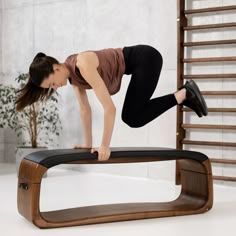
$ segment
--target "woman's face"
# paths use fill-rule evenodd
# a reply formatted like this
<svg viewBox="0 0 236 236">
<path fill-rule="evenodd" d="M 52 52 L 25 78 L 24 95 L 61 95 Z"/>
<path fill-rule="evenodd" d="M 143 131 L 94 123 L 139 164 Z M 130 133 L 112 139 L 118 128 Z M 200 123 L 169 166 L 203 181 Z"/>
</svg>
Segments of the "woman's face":
<svg viewBox="0 0 236 236">
<path fill-rule="evenodd" d="M 45 88 L 51 88 L 55 90 L 57 90 L 57 88 L 67 85 L 68 75 L 67 75 L 65 70 L 64 70 L 63 66 L 58 64 L 59 65 L 53 65 L 54 73 L 52 73 L 46 78 L 45 78 L 40 86 L 40 87 Z"/>
</svg>

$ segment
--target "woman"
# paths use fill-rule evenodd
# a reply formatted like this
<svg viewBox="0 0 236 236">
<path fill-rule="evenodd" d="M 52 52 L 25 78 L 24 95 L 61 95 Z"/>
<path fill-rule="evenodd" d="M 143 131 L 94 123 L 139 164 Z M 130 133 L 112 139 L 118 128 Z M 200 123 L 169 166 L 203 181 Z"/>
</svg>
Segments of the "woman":
<svg viewBox="0 0 236 236">
<path fill-rule="evenodd" d="M 103 161 L 108 160 L 110 155 L 110 145 L 114 124 L 116 112 L 116 108 L 110 96 L 119 91 L 123 74 L 132 75 L 128 88 L 125 99 L 122 112 L 122 120 L 131 127 L 141 127 L 153 120 L 164 112 L 178 104 L 188 106 L 197 113 L 200 118 L 203 115 L 207 116 L 207 106 L 196 84 L 192 80 L 186 82 L 184 86 L 174 93 L 160 97 L 151 99 L 151 97 L 156 87 L 162 67 L 162 55 L 154 48 L 147 45 L 137 45 L 121 48 L 112 48 L 95 51 L 87 51 L 69 56 L 64 63 L 59 63 L 56 59 L 41 53 L 37 54 L 29 68 L 30 79 L 24 88 L 20 91 L 20 95 L 17 101 L 17 111 L 21 110 L 26 106 L 31 104 L 39 100 L 42 101 L 50 97 L 53 92 L 58 88 L 66 85 L 68 80 L 72 85 L 75 91 L 80 107 L 80 113 L 83 127 L 84 137 L 84 144 L 80 146 L 76 146 L 73 148 L 92 148 L 92 122 L 91 111 L 86 92 L 87 89 L 93 89 L 104 110 L 104 125 L 102 141 L 100 147 L 91 149 L 92 152 L 98 151 L 98 160 Z"/>
</svg>

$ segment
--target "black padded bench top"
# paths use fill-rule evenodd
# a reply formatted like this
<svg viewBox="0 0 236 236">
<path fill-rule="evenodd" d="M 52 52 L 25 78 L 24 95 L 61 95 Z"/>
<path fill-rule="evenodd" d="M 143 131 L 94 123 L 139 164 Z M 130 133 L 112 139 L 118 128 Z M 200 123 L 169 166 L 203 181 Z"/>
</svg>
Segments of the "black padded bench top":
<svg viewBox="0 0 236 236">
<path fill-rule="evenodd" d="M 207 156 L 199 152 L 183 150 L 179 150 L 167 148 L 145 147 L 115 147 L 111 149 L 111 155 L 109 160 L 104 162 L 108 163 L 117 158 L 124 158 L 122 157 L 133 159 L 131 158 L 139 159 L 137 158 L 143 159 L 140 161 L 145 161 L 142 157 L 156 157 L 156 160 L 173 160 L 186 159 L 190 159 L 201 162 L 207 160 L 208 158 Z M 78 161 L 87 160 L 87 161 L 92 160 L 94 161 L 97 160 L 97 153 L 90 153 L 90 149 L 56 149 L 52 150 L 40 151 L 29 154 L 24 159 L 32 161 L 48 168 L 61 164 Z M 101 163 L 100 161 L 96 163 Z"/>
</svg>

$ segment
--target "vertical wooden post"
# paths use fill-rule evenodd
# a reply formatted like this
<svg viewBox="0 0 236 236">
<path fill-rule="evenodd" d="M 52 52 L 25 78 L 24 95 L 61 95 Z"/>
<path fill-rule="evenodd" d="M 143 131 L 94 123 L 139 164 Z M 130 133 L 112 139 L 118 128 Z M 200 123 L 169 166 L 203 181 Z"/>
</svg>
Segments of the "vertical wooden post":
<svg viewBox="0 0 236 236">
<path fill-rule="evenodd" d="M 177 3 L 177 55 L 177 89 L 179 89 L 184 83 L 183 79 L 184 71 L 184 65 L 183 61 L 184 57 L 184 45 L 183 47 L 184 39 L 184 32 L 183 27 L 188 25 L 187 24 L 187 18 L 186 18 L 184 13 L 185 7 L 185 0 L 178 0 Z M 177 112 L 176 143 L 176 149 L 181 149 L 182 151 L 183 147 L 182 140 L 184 139 L 185 135 L 185 131 L 181 126 L 183 122 L 183 113 L 182 108 L 181 106 L 177 106 Z M 180 168 L 179 163 L 180 162 L 176 161 L 176 184 L 180 184 Z"/>
</svg>

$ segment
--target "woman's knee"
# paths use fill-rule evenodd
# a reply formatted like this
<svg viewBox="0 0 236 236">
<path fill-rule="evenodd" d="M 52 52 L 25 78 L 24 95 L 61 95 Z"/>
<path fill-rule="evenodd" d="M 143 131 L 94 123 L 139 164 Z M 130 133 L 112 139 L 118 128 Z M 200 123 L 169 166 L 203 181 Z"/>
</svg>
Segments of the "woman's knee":
<svg viewBox="0 0 236 236">
<path fill-rule="evenodd" d="M 135 117 L 132 115 L 131 114 L 129 115 L 123 112 L 121 117 L 124 123 L 125 123 L 132 128 L 138 128 L 143 126 L 139 121 L 137 118 L 137 116 Z"/>
</svg>

